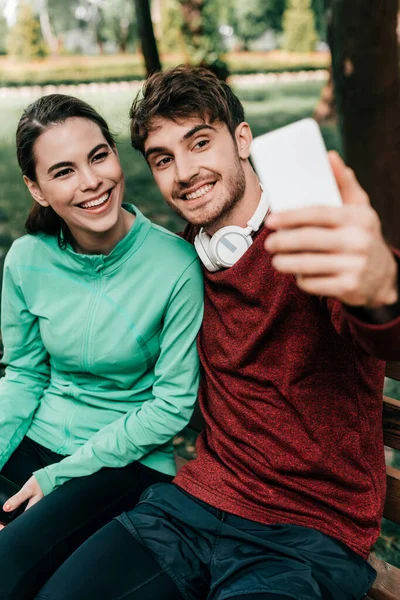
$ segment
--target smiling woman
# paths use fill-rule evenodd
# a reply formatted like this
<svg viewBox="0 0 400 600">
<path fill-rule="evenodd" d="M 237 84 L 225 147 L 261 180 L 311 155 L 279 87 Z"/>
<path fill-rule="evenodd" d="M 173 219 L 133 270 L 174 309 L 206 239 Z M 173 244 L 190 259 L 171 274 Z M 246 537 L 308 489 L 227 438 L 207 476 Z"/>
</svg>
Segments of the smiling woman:
<svg viewBox="0 0 400 600">
<path fill-rule="evenodd" d="M 2 599 L 30 599 L 67 556 L 100 526 L 135 504 L 143 490 L 151 483 L 170 480 L 175 470 L 171 439 L 189 421 L 197 394 L 198 362 L 195 340 L 202 318 L 203 293 L 201 271 L 193 247 L 180 238 L 151 223 L 134 205 L 124 203 L 124 178 L 114 140 L 104 119 L 87 104 L 70 96 L 52 95 L 39 99 L 24 111 L 17 129 L 17 158 L 34 203 L 26 223 L 27 235 L 16 241 L 7 256 L 3 280 L 2 327 L 6 373 L 0 384 L 0 486 L 13 483 L 22 488 L 4 504 L 0 522 L 8 525 L 0 532 L 0 575 Z M 28 509 L 12 520 L 24 502 Z"/>
</svg>

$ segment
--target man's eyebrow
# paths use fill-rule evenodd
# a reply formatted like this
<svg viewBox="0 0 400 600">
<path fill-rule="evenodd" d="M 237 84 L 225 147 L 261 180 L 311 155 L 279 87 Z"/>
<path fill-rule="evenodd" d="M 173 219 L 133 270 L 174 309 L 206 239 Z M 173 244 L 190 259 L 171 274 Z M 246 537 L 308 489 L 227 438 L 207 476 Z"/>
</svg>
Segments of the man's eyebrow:
<svg viewBox="0 0 400 600">
<path fill-rule="evenodd" d="M 200 131 L 204 129 L 208 129 L 216 132 L 216 129 L 210 125 L 203 123 L 196 126 L 191 129 L 183 136 L 182 140 L 187 140 Z M 144 154 L 146 161 L 150 155 L 154 153 L 163 153 L 168 154 L 169 152 L 168 148 L 164 146 L 160 146 L 156 147 L 150 147 Z"/>
<path fill-rule="evenodd" d="M 154 153 L 168 153 L 168 149 L 167 148 L 162 146 L 157 146 L 159 147 L 151 147 L 146 151 L 144 156 L 147 161 L 149 156 L 150 155 Z"/>
<path fill-rule="evenodd" d="M 48 174 L 57 169 L 64 167 L 68 167 L 73 166 L 74 163 L 71 161 L 62 161 L 51 166 L 48 170 Z M 99 149 L 104 148 L 109 148 L 108 144 L 104 143 L 100 143 L 91 150 L 88 155 L 88 159 L 92 158 L 98 151 Z"/>
<path fill-rule="evenodd" d="M 213 131 L 216 131 L 216 129 L 210 125 L 205 123 L 203 123 L 194 127 L 190 130 L 183 136 L 183 140 L 187 140 L 198 132 L 204 129 L 209 129 Z"/>
</svg>

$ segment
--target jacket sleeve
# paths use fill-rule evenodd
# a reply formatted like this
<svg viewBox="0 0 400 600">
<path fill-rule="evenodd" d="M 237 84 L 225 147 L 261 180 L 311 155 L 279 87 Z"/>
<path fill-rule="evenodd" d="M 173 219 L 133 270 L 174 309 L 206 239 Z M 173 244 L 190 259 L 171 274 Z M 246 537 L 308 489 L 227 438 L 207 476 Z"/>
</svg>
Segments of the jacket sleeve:
<svg viewBox="0 0 400 600">
<path fill-rule="evenodd" d="M 196 337 L 201 324 L 203 313 L 203 281 L 200 267 L 196 258 L 177 281 L 165 312 L 163 326 L 160 336 L 160 352 L 155 367 L 155 380 L 152 391 L 152 397 L 145 401 L 141 407 L 132 411 L 101 429 L 72 455 L 53 465 L 49 466 L 34 473 L 44 494 L 47 494 L 71 478 L 89 475 L 105 467 L 122 467 L 139 459 L 157 447 L 170 441 L 173 436 L 184 428 L 192 414 L 197 396 L 199 376 L 199 365 L 196 344 Z"/>
<path fill-rule="evenodd" d="M 41 338 L 38 319 L 29 311 L 21 288 L 18 271 L 14 263 L 13 252 L 11 248 L 5 262 L 2 293 L 2 301 L 1 322 L 4 350 L 3 362 L 6 366 L 5 376 L 0 380 L 0 470 L 4 465 L 10 456 L 20 443 L 28 430 L 36 409 L 40 402 L 44 390 L 48 384 L 50 371 L 48 357 Z"/>
</svg>

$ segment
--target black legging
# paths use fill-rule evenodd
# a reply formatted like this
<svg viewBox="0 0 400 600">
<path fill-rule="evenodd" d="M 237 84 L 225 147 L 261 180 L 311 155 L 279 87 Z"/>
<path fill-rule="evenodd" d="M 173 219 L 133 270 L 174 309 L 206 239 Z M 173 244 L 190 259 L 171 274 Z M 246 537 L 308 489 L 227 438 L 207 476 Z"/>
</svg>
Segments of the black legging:
<svg viewBox="0 0 400 600">
<path fill-rule="evenodd" d="M 147 550 L 117 521 L 112 521 L 90 538 L 63 564 L 36 597 L 36 600 L 75 600 L 79 598 L 87 600 L 156 600 L 184 600 L 172 579 L 165 573 Z M 293 597 L 263 593 L 239 596 L 235 596 L 235 600 L 293 600 Z"/>
<path fill-rule="evenodd" d="M 70 480 L 41 500 L 0 532 L 0 600 L 20 600 L 31 599 L 69 555 L 96 531 L 120 513 L 134 507 L 142 492 L 155 482 L 170 481 L 172 477 L 159 473 L 136 462 L 123 468 L 103 469 L 92 475 Z M 25 438 L 1 471 L 3 475 L 20 486 L 26 482 L 34 471 L 61 460 L 63 457 Z M 85 598 L 78 594 L 77 598 Z"/>
</svg>

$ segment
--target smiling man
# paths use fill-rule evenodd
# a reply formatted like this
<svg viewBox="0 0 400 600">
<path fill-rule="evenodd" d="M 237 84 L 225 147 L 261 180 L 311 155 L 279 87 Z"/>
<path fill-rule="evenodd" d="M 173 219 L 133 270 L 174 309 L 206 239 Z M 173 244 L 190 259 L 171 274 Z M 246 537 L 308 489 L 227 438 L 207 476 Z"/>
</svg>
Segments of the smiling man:
<svg viewBox="0 0 400 600">
<path fill-rule="evenodd" d="M 167 204 L 190 223 L 183 235 L 194 244 L 205 267 L 205 313 L 198 344 L 203 371 L 199 399 L 206 426 L 197 441 L 197 457 L 182 468 L 172 484 L 153 485 L 144 495 L 136 508 L 105 527 L 75 553 L 49 583 L 38 598 L 64 600 L 76 597 L 181 600 L 286 600 L 358 600 L 366 594 L 375 576 L 366 559 L 379 531 L 385 492 L 385 471 L 381 425 L 381 406 L 385 359 L 400 359 L 400 313 L 398 304 L 397 259 L 382 238 L 379 220 L 351 171 L 333 154 L 329 157 L 344 203 L 341 208 L 314 207 L 267 217 L 268 203 L 249 161 L 252 136 L 239 101 L 228 86 L 203 69 L 180 67 L 150 77 L 131 109 L 131 143 L 144 154 Z"/>
</svg>

